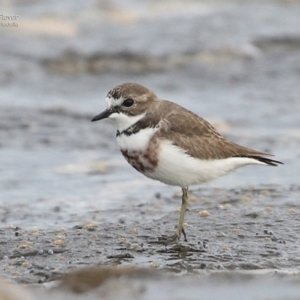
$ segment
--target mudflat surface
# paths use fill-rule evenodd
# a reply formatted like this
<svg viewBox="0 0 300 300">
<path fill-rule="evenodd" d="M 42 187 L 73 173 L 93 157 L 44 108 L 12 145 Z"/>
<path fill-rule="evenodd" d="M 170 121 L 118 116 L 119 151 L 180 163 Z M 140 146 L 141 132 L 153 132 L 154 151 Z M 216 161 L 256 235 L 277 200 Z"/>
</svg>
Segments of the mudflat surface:
<svg viewBox="0 0 300 300">
<path fill-rule="evenodd" d="M 141 299 L 198 298 L 200 292 L 203 299 L 263 299 L 296 299 L 299 294 L 299 232 L 300 84 L 300 1 L 165 1 L 157 3 L 132 1 L 98 2 L 81 1 L 66 3 L 41 1 L 23 4 L 4 5 L 4 15 L 17 16 L 16 24 L 0 19 L 0 100 L 0 275 L 16 283 L 28 293 L 28 299 L 90 299 L 122 297 Z M 161 236 L 173 234 L 179 216 L 180 190 L 143 177 L 128 165 L 119 152 L 115 139 L 115 128 L 107 121 L 91 124 L 90 119 L 105 108 L 104 96 L 115 85 L 129 81 L 138 82 L 152 89 L 162 98 L 174 101 L 194 111 L 213 123 L 220 132 L 233 141 L 252 148 L 273 153 L 284 165 L 277 167 L 250 166 L 205 185 L 191 187 L 191 198 L 185 226 L 189 241 L 167 247 L 152 242 Z M 83 294 L 74 294 L 74 288 L 67 292 L 58 284 L 63 275 L 81 268 L 100 267 L 97 271 L 106 281 L 91 286 L 87 284 Z M 99 277 L 92 270 L 78 277 L 91 278 Z"/>
</svg>

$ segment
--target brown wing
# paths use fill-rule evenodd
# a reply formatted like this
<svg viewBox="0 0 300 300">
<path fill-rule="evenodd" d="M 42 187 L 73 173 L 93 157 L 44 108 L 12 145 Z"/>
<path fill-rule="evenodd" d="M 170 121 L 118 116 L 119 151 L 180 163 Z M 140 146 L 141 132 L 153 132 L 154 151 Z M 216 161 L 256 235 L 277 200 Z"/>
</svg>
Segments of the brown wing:
<svg viewBox="0 0 300 300">
<path fill-rule="evenodd" d="M 241 146 L 227 140 L 217 132 L 215 128 L 208 122 L 202 118 L 188 110 L 172 102 L 166 101 L 161 101 L 159 107 L 164 116 L 160 130 L 157 135 L 173 141 L 173 144 L 185 150 L 190 155 L 193 157 L 207 160 L 215 158 L 219 159 L 233 157 L 251 157 L 271 165 L 275 165 L 281 163 L 264 157 L 265 156 L 272 156 L 271 154 L 265 153 Z"/>
</svg>

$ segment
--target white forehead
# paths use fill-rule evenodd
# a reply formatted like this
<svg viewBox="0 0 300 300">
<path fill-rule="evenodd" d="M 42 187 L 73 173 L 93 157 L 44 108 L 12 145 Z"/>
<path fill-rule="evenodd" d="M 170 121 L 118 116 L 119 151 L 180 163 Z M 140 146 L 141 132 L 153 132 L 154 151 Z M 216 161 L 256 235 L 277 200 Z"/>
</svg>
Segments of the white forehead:
<svg viewBox="0 0 300 300">
<path fill-rule="evenodd" d="M 115 106 L 119 106 L 123 103 L 124 99 L 123 97 L 116 99 L 112 97 L 109 94 L 105 99 L 106 102 L 108 107 Z"/>
</svg>

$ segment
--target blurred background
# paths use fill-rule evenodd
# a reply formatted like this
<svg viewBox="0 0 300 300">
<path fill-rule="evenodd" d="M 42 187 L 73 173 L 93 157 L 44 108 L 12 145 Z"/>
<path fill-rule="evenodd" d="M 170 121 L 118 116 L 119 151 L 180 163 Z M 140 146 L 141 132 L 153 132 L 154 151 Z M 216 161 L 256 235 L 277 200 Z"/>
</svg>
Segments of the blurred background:
<svg viewBox="0 0 300 300">
<path fill-rule="evenodd" d="M 201 197 L 201 191 L 209 195 L 212 188 L 222 189 L 255 186 L 273 186 L 286 192 L 286 201 L 297 201 L 289 197 L 288 190 L 299 186 L 300 128 L 300 0 L 249 1 L 211 0 L 207 1 L 145 0 L 106 0 L 50 1 L 40 0 L 2 1 L 0 11 L 0 197 L 1 226 L 10 224 L 29 227 L 46 227 L 55 224 L 67 226 L 96 215 L 100 218 L 119 218 L 125 208 L 150 205 L 156 216 L 172 211 L 181 205 L 179 200 L 170 201 L 179 189 L 145 178 L 128 165 L 121 155 L 115 140 L 115 129 L 109 121 L 90 123 L 91 118 L 105 108 L 105 96 L 113 86 L 129 81 L 140 83 L 155 91 L 159 97 L 179 103 L 210 121 L 220 132 L 233 141 L 258 150 L 271 152 L 286 165 L 275 168 L 248 167 L 201 187 L 194 187 L 195 195 Z"/>
</svg>

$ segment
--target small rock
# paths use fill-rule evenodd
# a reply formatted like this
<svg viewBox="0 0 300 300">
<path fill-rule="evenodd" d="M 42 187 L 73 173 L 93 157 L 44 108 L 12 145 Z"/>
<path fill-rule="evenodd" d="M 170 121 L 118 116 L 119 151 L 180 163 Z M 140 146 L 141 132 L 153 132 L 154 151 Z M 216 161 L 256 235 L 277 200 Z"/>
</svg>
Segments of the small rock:
<svg viewBox="0 0 300 300">
<path fill-rule="evenodd" d="M 208 211 L 204 210 L 202 212 L 201 210 L 198 214 L 199 217 L 206 217 L 210 216 L 210 213 Z"/>
</svg>

